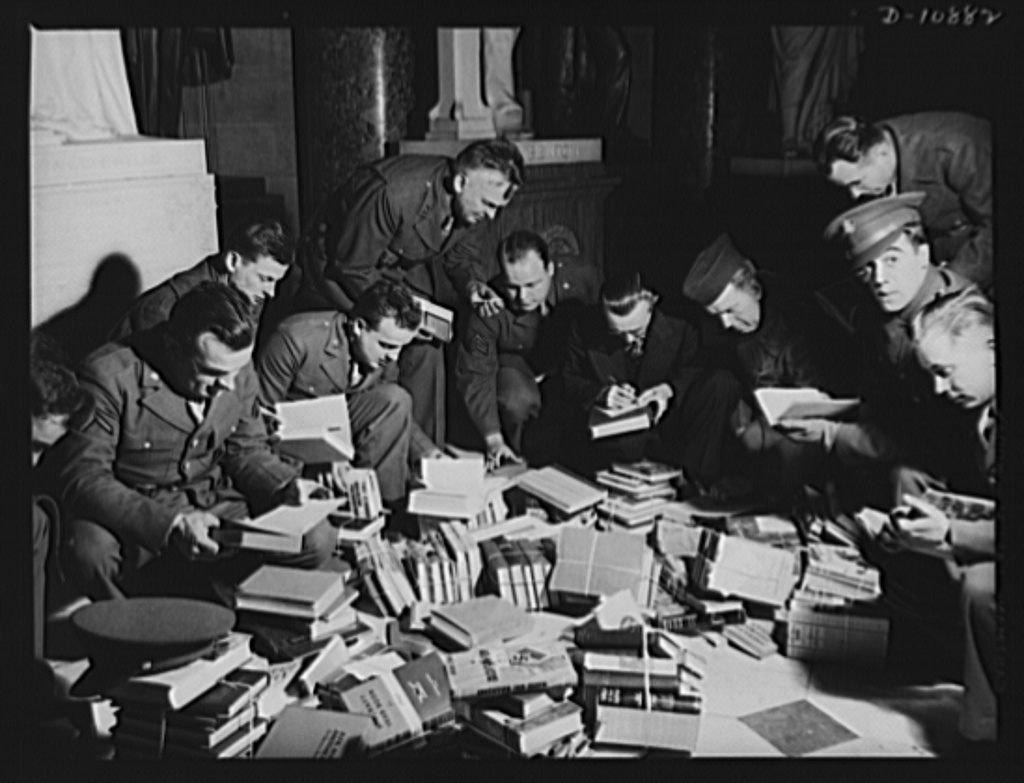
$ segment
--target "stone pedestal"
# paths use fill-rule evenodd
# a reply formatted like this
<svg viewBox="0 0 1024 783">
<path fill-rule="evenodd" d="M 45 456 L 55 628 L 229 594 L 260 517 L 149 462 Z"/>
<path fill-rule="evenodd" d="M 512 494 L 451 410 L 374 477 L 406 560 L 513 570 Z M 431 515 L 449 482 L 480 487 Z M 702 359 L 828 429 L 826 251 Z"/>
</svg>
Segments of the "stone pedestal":
<svg viewBox="0 0 1024 783">
<path fill-rule="evenodd" d="M 136 269 L 143 290 L 192 265 L 217 249 L 216 208 L 213 176 L 207 173 L 203 140 L 173 140 L 133 137 L 112 140 L 51 145 L 32 145 L 30 152 L 31 216 L 31 319 L 33 326 L 78 303 L 93 292 L 95 274 L 104 260 L 114 256 Z M 121 312 L 110 315 L 116 321 Z"/>
<path fill-rule="evenodd" d="M 430 127 L 426 135 L 428 140 L 444 140 L 492 138 L 496 135 L 491 109 L 485 105 L 482 98 L 480 66 L 481 59 L 480 42 L 480 28 L 438 28 L 438 102 L 429 112 Z"/>
</svg>

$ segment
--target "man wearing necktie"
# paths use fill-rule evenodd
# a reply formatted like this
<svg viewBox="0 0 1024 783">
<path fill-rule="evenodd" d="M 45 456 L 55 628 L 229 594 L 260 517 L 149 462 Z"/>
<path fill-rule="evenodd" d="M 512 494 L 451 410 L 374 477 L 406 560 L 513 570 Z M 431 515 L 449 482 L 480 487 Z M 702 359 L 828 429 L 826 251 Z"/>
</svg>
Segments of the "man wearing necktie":
<svg viewBox="0 0 1024 783">
<path fill-rule="evenodd" d="M 694 325 L 656 309 L 659 296 L 645 286 L 638 273 L 627 273 L 608 280 L 602 287 L 599 304 L 583 313 L 570 332 L 563 375 L 565 394 L 580 415 L 577 428 L 595 406 L 616 409 L 638 404 L 652 407 L 652 427 L 647 430 L 615 436 L 584 446 L 587 455 L 600 461 L 633 460 L 648 456 L 683 468 L 689 479 L 708 488 L 722 480 L 728 451 L 736 446 L 728 422 L 741 394 L 738 380 L 730 373 L 698 364 L 698 334 Z"/>
<path fill-rule="evenodd" d="M 904 506 L 896 509 L 881 534 L 893 547 L 947 558 L 959 578 L 965 635 L 964 676 L 965 694 L 960 723 L 961 734 L 970 741 L 991 741 L 997 738 L 996 694 L 1003 688 L 1003 665 L 996 637 L 996 527 L 999 517 L 998 504 L 989 517 L 965 519 L 952 510 L 946 512 L 919 496 L 922 492 L 903 495 Z M 939 480 L 918 474 L 918 489 L 941 487 L 979 497 L 994 497 L 997 418 L 994 307 L 978 290 L 971 289 L 933 302 L 920 313 L 914 324 L 915 348 L 921 364 L 933 378 L 936 392 L 977 415 L 973 425 L 965 435 L 961 471 Z"/>
</svg>

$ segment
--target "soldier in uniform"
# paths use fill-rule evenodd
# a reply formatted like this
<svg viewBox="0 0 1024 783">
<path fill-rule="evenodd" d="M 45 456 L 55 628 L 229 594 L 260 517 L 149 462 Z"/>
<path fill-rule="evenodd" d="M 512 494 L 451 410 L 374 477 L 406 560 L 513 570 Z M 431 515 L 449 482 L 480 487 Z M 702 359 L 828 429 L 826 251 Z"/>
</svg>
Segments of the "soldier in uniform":
<svg viewBox="0 0 1024 783">
<path fill-rule="evenodd" d="M 376 469 L 383 501 L 392 505 L 406 496 L 410 460 L 439 455 L 440 451 L 412 418 L 412 403 L 409 393 L 397 384 L 399 354 L 414 340 L 421 324 L 422 310 L 404 284 L 381 279 L 360 293 L 351 312 L 317 311 L 297 313 L 284 320 L 268 340 L 257 360 L 261 403 L 269 408 L 278 401 L 306 399 L 341 393 L 346 393 L 355 451 L 354 465 Z"/>
<path fill-rule="evenodd" d="M 931 381 L 915 359 L 910 328 L 915 316 L 931 301 L 971 285 L 953 270 L 933 265 L 918 209 L 925 194 L 912 193 L 869 201 L 837 216 L 826 229 L 827 238 L 843 237 L 855 276 L 870 292 L 872 300 L 856 308 L 851 319 L 859 355 L 862 399 L 857 421 L 844 423 L 815 418 L 788 422 L 785 429 L 793 438 L 818 441 L 844 466 L 865 466 L 877 474 L 888 475 L 896 461 L 909 461 L 943 473 L 941 462 L 946 448 L 943 421 L 964 416 L 956 407 L 933 394 Z M 888 508 L 900 494 L 897 488 L 885 481 L 875 488 L 879 490 L 861 499 Z"/>
<path fill-rule="evenodd" d="M 453 159 L 441 156 L 401 155 L 360 168 L 325 201 L 302 236 L 299 246 L 301 277 L 294 302 L 298 310 L 332 309 L 350 313 L 360 292 L 383 276 L 405 282 L 413 292 L 452 309 L 465 300 L 482 314 L 491 315 L 503 306 L 500 297 L 487 284 L 480 244 L 488 223 L 512 198 L 524 180 L 524 162 L 517 146 L 505 139 L 474 141 Z M 419 339 L 402 352 L 399 362 L 399 381 L 413 397 L 413 417 L 435 443 L 444 443 L 446 438 L 444 353 L 440 344 Z"/>
<path fill-rule="evenodd" d="M 722 234 L 698 254 L 684 282 L 683 293 L 721 323 L 726 335 L 712 323 L 707 325 L 708 336 L 702 341 L 713 363 L 724 366 L 740 380 L 744 392 L 731 421 L 745 452 L 750 458 L 749 469 L 763 486 L 783 495 L 808 480 L 825 459 L 819 443 L 801 443 L 772 428 L 760 413 L 753 390 L 769 387 L 807 387 L 831 391 L 833 373 L 829 373 L 812 336 L 817 335 L 820 341 L 827 324 L 812 309 L 780 285 L 767 286 L 766 275 L 760 274 L 752 261 L 738 251 L 728 234 Z M 839 348 L 835 341 L 829 341 L 833 352 Z"/>
<path fill-rule="evenodd" d="M 122 340 L 135 332 L 149 329 L 167 320 L 174 305 L 188 292 L 203 282 L 212 281 L 226 282 L 245 296 L 251 306 L 251 316 L 258 324 L 268 300 L 275 296 L 278 284 L 287 273 L 294 259 L 294 243 L 288 230 L 278 221 L 269 220 L 242 225 L 230 237 L 224 250 L 205 258 L 193 267 L 177 274 L 141 295 L 111 333 L 109 340 Z"/>
<path fill-rule="evenodd" d="M 582 304 L 595 304 L 601 282 L 596 268 L 575 258 L 552 260 L 545 240 L 530 231 L 516 231 L 503 239 L 498 248 L 501 273 L 489 282 L 502 296 L 506 307 L 490 318 L 471 313 L 460 334 L 455 371 L 456 383 L 471 420 L 485 444 L 488 462 L 496 467 L 506 461 L 519 461 L 523 450 L 523 435 L 529 421 L 544 416 L 545 446 L 539 447 L 543 458 L 552 456 L 563 417 L 556 414 L 562 404 L 557 388 L 557 372 L 564 358 L 565 337 Z"/>
<path fill-rule="evenodd" d="M 874 198 L 920 191 L 925 195 L 918 209 L 931 246 L 933 263 L 947 266 L 987 290 L 992 288 L 992 245 L 993 221 L 990 123 L 984 119 L 957 112 L 927 112 L 898 116 L 872 124 L 854 116 L 838 116 L 821 131 L 815 145 L 815 156 L 822 173 L 834 184 L 847 190 L 853 199 Z"/>
<path fill-rule="evenodd" d="M 223 599 L 229 590 L 264 560 L 258 554 L 238 551 L 221 552 L 214 533 L 222 521 L 253 516 L 282 503 L 300 504 L 326 489 L 301 478 L 273 453 L 257 400 L 257 378 L 251 363 L 255 329 L 245 297 L 227 284 L 206 282 L 181 297 L 166 323 L 133 335 L 124 343 L 107 343 L 85 360 L 79 372 L 81 383 L 97 401 L 91 417 L 54 447 L 68 520 L 65 563 L 86 594 L 96 600 L 146 592 L 183 593 Z M 266 557 L 282 564 L 316 569 L 331 557 L 336 537 L 326 520 L 306 535 L 301 553 Z"/>
</svg>

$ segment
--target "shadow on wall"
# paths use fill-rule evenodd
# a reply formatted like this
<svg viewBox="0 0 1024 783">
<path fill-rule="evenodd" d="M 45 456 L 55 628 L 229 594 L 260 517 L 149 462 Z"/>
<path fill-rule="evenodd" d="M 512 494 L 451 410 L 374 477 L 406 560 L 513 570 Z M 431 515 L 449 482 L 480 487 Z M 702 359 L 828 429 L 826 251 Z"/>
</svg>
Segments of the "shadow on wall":
<svg viewBox="0 0 1024 783">
<path fill-rule="evenodd" d="M 39 330 L 54 338 L 67 352 L 71 365 L 75 366 L 92 351 L 107 341 L 109 334 L 141 291 L 141 279 L 137 266 L 130 257 L 120 253 L 113 253 L 101 260 L 94 271 L 89 290 L 80 301 L 56 314 L 38 326 Z"/>
</svg>

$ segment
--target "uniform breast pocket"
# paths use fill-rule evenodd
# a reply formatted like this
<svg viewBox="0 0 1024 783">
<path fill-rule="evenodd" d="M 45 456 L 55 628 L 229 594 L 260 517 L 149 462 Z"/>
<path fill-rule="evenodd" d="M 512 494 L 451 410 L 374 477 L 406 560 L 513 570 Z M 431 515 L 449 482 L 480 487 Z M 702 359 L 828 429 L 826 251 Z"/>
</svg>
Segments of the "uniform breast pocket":
<svg viewBox="0 0 1024 783">
<path fill-rule="evenodd" d="M 159 433 L 140 432 L 123 437 L 118 452 L 118 469 L 120 473 L 141 482 L 159 483 L 173 480 L 175 473 L 175 467 L 181 453 L 182 445 L 180 439 L 164 437 Z"/>
</svg>

